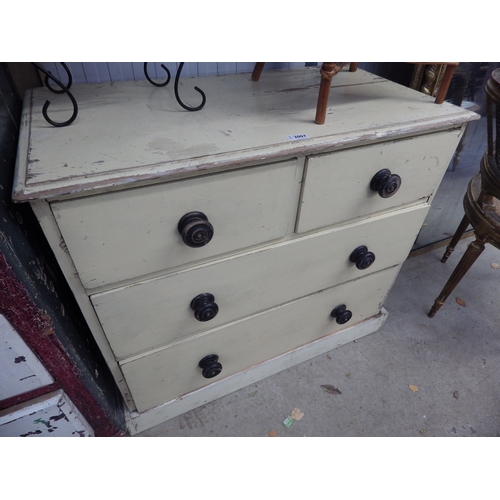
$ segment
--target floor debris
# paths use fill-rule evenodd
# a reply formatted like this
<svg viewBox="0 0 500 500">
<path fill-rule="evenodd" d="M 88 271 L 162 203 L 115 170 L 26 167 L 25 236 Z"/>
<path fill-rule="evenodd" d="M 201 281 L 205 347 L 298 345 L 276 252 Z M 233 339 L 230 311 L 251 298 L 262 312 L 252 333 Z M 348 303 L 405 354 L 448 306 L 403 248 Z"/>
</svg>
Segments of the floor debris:
<svg viewBox="0 0 500 500">
<path fill-rule="evenodd" d="M 411 384 L 407 386 L 414 392 L 418 392 L 419 388 L 418 390 L 418 386 L 412 385 Z"/>
<path fill-rule="evenodd" d="M 304 414 L 300 409 L 296 408 L 294 408 L 290 415 L 291 418 L 298 421 L 299 420 L 300 420 L 303 418 Z"/>
<path fill-rule="evenodd" d="M 456 302 L 460 305 L 464 307 L 466 306 L 466 304 L 464 300 L 458 297 L 456 298 Z"/>
<path fill-rule="evenodd" d="M 321 388 L 326 392 L 330 394 L 338 395 L 341 394 L 341 391 L 337 388 L 332 385 L 327 384 L 325 385 L 321 385 Z"/>
<path fill-rule="evenodd" d="M 295 421 L 301 420 L 303 418 L 304 414 L 300 409 L 296 408 L 294 408 L 290 414 L 283 422 L 283 423 L 286 427 L 290 427 L 293 423 Z"/>
</svg>

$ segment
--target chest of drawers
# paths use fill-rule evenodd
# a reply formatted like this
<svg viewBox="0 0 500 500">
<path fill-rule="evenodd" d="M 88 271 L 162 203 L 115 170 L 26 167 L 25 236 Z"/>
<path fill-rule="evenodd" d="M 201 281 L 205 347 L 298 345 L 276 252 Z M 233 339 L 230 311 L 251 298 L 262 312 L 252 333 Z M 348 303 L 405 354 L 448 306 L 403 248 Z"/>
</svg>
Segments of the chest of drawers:
<svg viewBox="0 0 500 500">
<path fill-rule="evenodd" d="M 28 93 L 25 100 L 13 194 L 15 202 L 30 202 L 123 396 L 130 433 L 135 433 L 290 366 L 377 330 L 388 316 L 382 305 L 421 227 L 434 194 L 466 126 L 477 115 L 448 104 L 435 105 L 433 99 L 362 71 L 336 75 L 330 95 L 330 116 L 324 126 L 313 123 L 317 78 L 315 68 L 271 73 L 261 82 L 251 82 L 248 74 L 203 78 L 202 83 L 208 104 L 196 114 L 177 109 L 171 90 L 137 82 L 74 86 L 74 94 L 80 109 L 77 121 L 67 128 L 51 128 L 40 113 L 48 94 L 41 88 Z M 51 104 L 51 111 L 62 118 L 70 111 L 62 97 Z"/>
</svg>

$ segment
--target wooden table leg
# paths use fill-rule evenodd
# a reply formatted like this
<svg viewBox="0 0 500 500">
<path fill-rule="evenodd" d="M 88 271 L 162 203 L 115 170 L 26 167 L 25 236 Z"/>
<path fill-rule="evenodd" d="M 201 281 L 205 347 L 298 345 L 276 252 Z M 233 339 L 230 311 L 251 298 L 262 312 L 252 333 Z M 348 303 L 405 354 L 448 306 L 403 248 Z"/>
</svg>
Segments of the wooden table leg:
<svg viewBox="0 0 500 500">
<path fill-rule="evenodd" d="M 448 297 L 472 265 L 483 251 L 486 243 L 477 237 L 476 240 L 470 243 L 465 253 L 453 272 L 451 276 L 438 297 L 435 301 L 434 304 L 428 314 L 428 318 L 432 318 L 444 303 Z"/>
<path fill-rule="evenodd" d="M 315 123 L 320 124 L 324 124 L 326 119 L 326 113 L 328 104 L 328 100 L 332 78 L 348 63 L 339 63 L 323 62 L 320 72 L 321 76 L 321 80 L 317 103 Z"/>
<path fill-rule="evenodd" d="M 464 216 L 457 229 L 450 243 L 447 247 L 444 255 L 441 260 L 442 263 L 445 263 L 453 251 L 454 251 L 455 247 L 460 240 L 465 231 L 469 225 L 469 220 L 466 214 Z"/>
<path fill-rule="evenodd" d="M 255 63 L 254 69 L 252 73 L 251 78 L 253 81 L 257 81 L 259 80 L 265 64 L 264 62 L 259 62 Z"/>
</svg>

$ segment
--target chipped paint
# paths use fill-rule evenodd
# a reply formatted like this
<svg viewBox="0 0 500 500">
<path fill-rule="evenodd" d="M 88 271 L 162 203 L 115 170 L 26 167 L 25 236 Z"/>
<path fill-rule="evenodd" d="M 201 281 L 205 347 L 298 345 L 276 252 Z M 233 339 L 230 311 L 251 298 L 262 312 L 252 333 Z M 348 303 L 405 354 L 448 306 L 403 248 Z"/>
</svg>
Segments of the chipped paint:
<svg viewBox="0 0 500 500">
<path fill-rule="evenodd" d="M 47 198 L 66 198 L 115 190 L 130 184 L 143 185 L 186 178 L 200 172 L 215 172 L 272 161 L 304 152 L 287 143 L 289 120 L 284 120 L 282 115 L 263 111 L 271 105 L 287 111 L 290 120 L 300 121 L 306 128 L 308 153 L 314 154 L 396 137 L 406 137 L 460 126 L 465 122 L 480 118 L 474 113 L 446 104 L 435 107 L 430 99 L 386 80 L 359 70 L 332 84 L 330 112 L 340 119 L 328 119 L 326 124 L 319 126 L 314 123 L 312 114 L 317 97 L 318 77 L 316 72 L 295 70 L 297 87 L 284 86 L 270 74 L 261 84 L 249 88 L 247 75 L 232 75 L 226 78 L 204 77 L 204 86 L 213 90 L 212 106 L 195 115 L 166 110 L 162 113 L 150 102 L 152 94 L 145 95 L 135 82 L 118 82 L 113 90 L 108 84 L 98 91 L 93 85 L 82 88 L 80 100 L 89 112 L 95 110 L 103 121 L 98 128 L 90 119 L 76 127 L 57 130 L 48 129 L 39 116 L 32 122 L 32 104 L 24 109 L 27 120 L 21 131 L 20 158 L 13 196 L 16 202 Z M 407 101 L 411 112 L 394 117 L 383 109 L 402 105 L 400 101 Z M 345 99 L 335 99 L 335 94 L 344 96 L 347 91 L 352 98 L 363 109 L 358 113 L 352 113 L 352 102 Z M 31 94 L 31 100 L 36 99 L 36 108 L 45 98 L 43 91 L 36 88 Z M 112 106 L 114 101 L 121 104 L 106 116 L 101 111 L 103 105 Z M 130 123 L 131 117 L 139 119 L 141 134 Z M 221 120 L 224 115 L 224 128 L 210 127 Z M 241 92 L 240 88 L 248 88 L 248 93 Z M 85 148 L 86 141 L 93 146 Z M 360 121 L 359 116 L 368 117 Z"/>
<path fill-rule="evenodd" d="M 37 423 L 41 423 L 46 426 L 48 427 L 52 427 L 51 426 L 50 422 L 48 422 L 44 420 L 41 418 L 35 420 L 32 422 Z"/>
<path fill-rule="evenodd" d="M 18 405 L 6 411 L 0 411 L 0 436 L 18 436 L 23 437 L 36 436 L 85 437 L 94 435 L 93 431 L 71 401 L 63 391 L 59 390 L 31 400 L 31 401 Z M 66 407 L 67 411 L 63 411 L 61 407 Z"/>
</svg>

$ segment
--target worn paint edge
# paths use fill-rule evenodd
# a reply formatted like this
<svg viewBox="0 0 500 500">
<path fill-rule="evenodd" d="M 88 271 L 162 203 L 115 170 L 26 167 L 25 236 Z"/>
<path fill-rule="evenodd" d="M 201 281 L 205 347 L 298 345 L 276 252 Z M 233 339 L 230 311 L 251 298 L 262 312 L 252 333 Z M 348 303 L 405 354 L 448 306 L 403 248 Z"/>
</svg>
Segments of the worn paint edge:
<svg viewBox="0 0 500 500">
<path fill-rule="evenodd" d="M 214 156 L 212 160 L 207 162 L 205 156 L 196 159 L 174 160 L 170 162 L 125 168 L 110 176 L 108 172 L 85 177 L 69 178 L 55 182 L 32 183 L 30 186 L 18 184 L 13 194 L 13 202 L 24 202 L 45 198 L 50 200 L 57 199 L 66 199 L 77 196 L 83 196 L 125 188 L 129 185 L 136 187 L 186 178 L 203 174 L 215 173 L 233 169 L 286 160 L 299 156 L 304 156 L 306 149 L 308 155 L 332 152 L 355 146 L 361 146 L 399 139 L 438 132 L 455 128 L 461 128 L 464 123 L 480 118 L 477 114 L 470 112 L 461 112 L 441 117 L 439 122 L 426 118 L 418 122 L 410 122 L 398 128 L 368 129 L 346 135 L 345 133 L 318 137 L 310 140 L 285 142 L 268 147 L 258 148 L 229 152 Z M 16 167 L 16 171 L 24 164 L 20 162 Z M 26 162 L 23 169 L 27 168 Z"/>
</svg>

